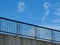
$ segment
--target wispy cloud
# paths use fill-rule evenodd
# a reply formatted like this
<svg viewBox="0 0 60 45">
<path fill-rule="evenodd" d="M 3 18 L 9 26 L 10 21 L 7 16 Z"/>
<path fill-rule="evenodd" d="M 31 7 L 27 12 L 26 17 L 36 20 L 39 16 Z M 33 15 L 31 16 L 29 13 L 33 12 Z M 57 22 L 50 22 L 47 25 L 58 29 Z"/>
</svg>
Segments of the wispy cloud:
<svg viewBox="0 0 60 45">
<path fill-rule="evenodd" d="M 60 25 L 58 24 L 54 24 L 50 27 L 54 29 L 60 30 Z"/>
<path fill-rule="evenodd" d="M 55 15 L 60 16 L 60 7 L 55 9 L 56 11 L 54 13 Z"/>
<path fill-rule="evenodd" d="M 45 23 L 47 24 L 40 25 L 38 26 L 43 26 L 48 28 L 60 30 L 60 25 L 58 24 L 53 24 Z"/>
<path fill-rule="evenodd" d="M 60 16 L 60 3 L 56 3 L 54 9 L 55 7 L 55 12 L 53 13 L 57 16 Z"/>
<path fill-rule="evenodd" d="M 60 11 L 60 7 L 59 7 L 55 9 L 57 10 L 55 11 Z"/>
<path fill-rule="evenodd" d="M 54 20 L 53 21 L 53 22 L 60 23 L 60 19 L 56 19 Z"/>
<path fill-rule="evenodd" d="M 18 7 L 17 5 L 18 9 L 18 12 L 22 12 L 25 8 L 25 3 L 23 2 L 18 2 Z"/>
<path fill-rule="evenodd" d="M 48 15 L 50 11 L 48 9 L 42 19 L 43 22 L 47 16 Z"/>
<path fill-rule="evenodd" d="M 50 3 L 49 2 L 45 2 L 43 5 L 44 8 L 47 9 L 50 7 Z"/>
<path fill-rule="evenodd" d="M 45 2 L 43 6 L 45 9 L 45 13 L 42 19 L 43 22 L 49 13 L 51 11 L 49 10 L 50 4 L 49 2 Z"/>
<path fill-rule="evenodd" d="M 60 12 L 55 12 L 53 13 L 57 16 L 60 16 Z"/>
</svg>

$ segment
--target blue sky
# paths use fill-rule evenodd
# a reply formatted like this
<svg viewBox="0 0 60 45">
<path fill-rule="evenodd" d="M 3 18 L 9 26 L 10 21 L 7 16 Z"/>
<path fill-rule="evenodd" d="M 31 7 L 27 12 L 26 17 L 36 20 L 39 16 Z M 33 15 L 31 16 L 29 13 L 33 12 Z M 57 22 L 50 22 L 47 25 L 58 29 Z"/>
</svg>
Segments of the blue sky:
<svg viewBox="0 0 60 45">
<path fill-rule="evenodd" d="M 60 29 L 60 0 L 0 0 L 0 17 L 3 17 L 12 19 L 25 22 L 33 24 L 42 26 L 49 27 L 56 29 Z"/>
</svg>

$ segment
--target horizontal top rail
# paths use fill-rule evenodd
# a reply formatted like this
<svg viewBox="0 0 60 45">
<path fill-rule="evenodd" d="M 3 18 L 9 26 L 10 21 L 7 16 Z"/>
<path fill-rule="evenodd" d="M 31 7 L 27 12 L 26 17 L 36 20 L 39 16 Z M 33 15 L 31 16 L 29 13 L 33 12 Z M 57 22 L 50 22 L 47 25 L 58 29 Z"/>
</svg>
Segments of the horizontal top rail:
<svg viewBox="0 0 60 45">
<path fill-rule="evenodd" d="M 42 28 L 50 30 L 52 30 L 60 32 L 59 30 L 54 29 L 42 26 L 40 26 L 33 24 L 28 23 L 20 21 L 15 20 L 2 17 L 0 17 L 0 19 L 8 20 L 11 21 L 19 23 L 23 23 L 24 24 L 33 26 Z"/>
</svg>

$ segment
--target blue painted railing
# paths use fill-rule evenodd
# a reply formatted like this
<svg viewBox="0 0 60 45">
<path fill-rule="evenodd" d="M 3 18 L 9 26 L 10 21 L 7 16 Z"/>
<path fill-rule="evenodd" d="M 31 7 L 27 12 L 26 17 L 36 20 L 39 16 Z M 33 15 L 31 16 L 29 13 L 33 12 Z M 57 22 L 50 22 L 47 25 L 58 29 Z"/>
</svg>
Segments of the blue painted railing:
<svg viewBox="0 0 60 45">
<path fill-rule="evenodd" d="M 60 31 L 58 30 L 53 29 L 44 27 L 31 24 L 22 22 L 20 21 L 13 20 L 1 17 L 0 18 L 0 34 L 5 34 L 12 35 L 23 36 L 24 38 L 24 36 L 32 38 L 38 39 L 42 40 L 40 39 L 45 40 L 55 42 L 59 42 L 60 44 Z"/>
</svg>

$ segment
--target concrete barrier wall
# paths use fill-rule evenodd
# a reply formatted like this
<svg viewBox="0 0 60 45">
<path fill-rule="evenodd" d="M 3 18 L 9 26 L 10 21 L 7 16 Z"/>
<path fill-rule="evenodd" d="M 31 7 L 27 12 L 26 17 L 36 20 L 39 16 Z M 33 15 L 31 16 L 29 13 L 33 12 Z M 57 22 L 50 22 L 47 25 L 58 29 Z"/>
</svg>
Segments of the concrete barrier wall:
<svg viewBox="0 0 60 45">
<path fill-rule="evenodd" d="M 60 44 L 54 44 L 49 42 L 43 41 L 32 39 L 25 38 L 14 36 L 2 35 L 0 33 L 0 45 L 60 45 Z"/>
</svg>

